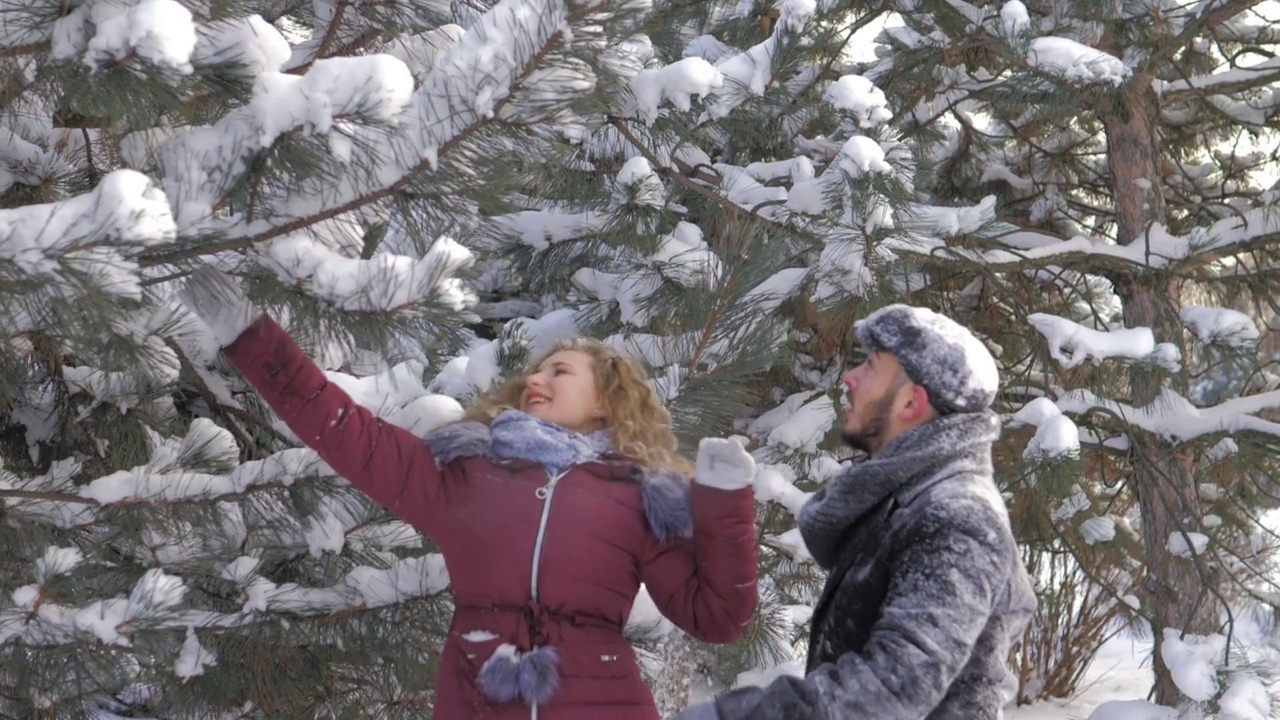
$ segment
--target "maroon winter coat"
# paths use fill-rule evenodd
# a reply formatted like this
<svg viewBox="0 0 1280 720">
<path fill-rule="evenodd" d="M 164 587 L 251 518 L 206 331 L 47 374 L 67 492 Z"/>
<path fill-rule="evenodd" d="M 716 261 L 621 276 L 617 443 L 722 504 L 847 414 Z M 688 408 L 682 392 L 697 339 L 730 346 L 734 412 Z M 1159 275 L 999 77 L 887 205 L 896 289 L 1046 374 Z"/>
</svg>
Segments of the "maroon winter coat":
<svg viewBox="0 0 1280 720">
<path fill-rule="evenodd" d="M 680 515 L 652 507 L 656 497 L 644 470 L 619 457 L 572 466 L 547 495 L 548 473 L 535 462 L 490 460 L 478 438 L 447 432 L 435 433 L 429 442 L 378 418 L 329 381 L 276 322 L 264 316 L 225 350 L 228 358 L 298 436 L 353 485 L 436 542 L 447 561 L 457 606 L 439 669 L 434 717 L 443 720 L 540 718 L 544 720 L 653 720 L 660 717 L 622 630 L 642 581 L 663 615 L 699 641 L 732 643 L 742 636 L 757 604 L 757 574 L 752 489 L 720 490 L 693 483 L 674 500 L 691 504 L 692 528 L 654 527 Z M 487 699 L 477 688 L 477 674 L 498 647 L 553 647 L 559 656 L 558 689 L 534 711 L 520 698 L 503 703 Z M 540 533 L 543 539 L 534 576 L 535 546 Z M 533 581 L 538 584 L 538 602 L 533 602 Z"/>
</svg>

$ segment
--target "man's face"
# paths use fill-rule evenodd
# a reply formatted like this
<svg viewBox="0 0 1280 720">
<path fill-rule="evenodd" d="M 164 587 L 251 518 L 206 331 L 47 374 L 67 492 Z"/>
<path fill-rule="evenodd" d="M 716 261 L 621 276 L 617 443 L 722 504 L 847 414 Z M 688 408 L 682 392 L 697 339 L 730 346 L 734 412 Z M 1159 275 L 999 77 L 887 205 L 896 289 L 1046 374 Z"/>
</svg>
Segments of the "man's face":
<svg viewBox="0 0 1280 720">
<path fill-rule="evenodd" d="M 846 443 L 873 456 L 903 429 L 898 417 L 911 395 L 906 389 L 912 385 L 896 358 L 890 353 L 873 351 L 863 363 L 845 373 L 841 378 L 846 389 L 847 407 L 843 419 L 842 436 Z"/>
</svg>

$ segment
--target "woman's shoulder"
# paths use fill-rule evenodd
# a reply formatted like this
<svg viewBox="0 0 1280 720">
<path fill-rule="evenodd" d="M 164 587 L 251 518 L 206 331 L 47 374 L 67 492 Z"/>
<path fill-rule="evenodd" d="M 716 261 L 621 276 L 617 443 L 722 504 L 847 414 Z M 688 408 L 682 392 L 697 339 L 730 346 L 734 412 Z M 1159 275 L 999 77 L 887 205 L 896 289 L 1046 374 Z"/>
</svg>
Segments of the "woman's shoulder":
<svg viewBox="0 0 1280 720">
<path fill-rule="evenodd" d="M 426 435 L 423 440 L 434 458 L 438 467 L 442 467 L 457 460 L 472 457 L 490 457 L 492 444 L 489 426 L 482 423 L 473 421 L 461 421 L 448 424 L 434 430 Z"/>
</svg>

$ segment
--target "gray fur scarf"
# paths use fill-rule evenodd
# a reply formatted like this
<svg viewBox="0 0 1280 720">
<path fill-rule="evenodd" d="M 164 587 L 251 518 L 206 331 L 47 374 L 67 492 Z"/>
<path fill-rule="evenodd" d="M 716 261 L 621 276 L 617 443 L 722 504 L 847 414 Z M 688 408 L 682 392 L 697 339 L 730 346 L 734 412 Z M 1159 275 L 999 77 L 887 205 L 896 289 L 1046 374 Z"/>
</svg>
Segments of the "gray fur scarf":
<svg viewBox="0 0 1280 720">
<path fill-rule="evenodd" d="M 810 552 L 823 569 L 831 570 L 837 561 L 844 535 L 852 524 L 892 495 L 912 496 L 939 480 L 959 472 L 970 472 L 988 477 L 992 475 L 990 447 L 1000 434 L 1000 419 L 990 411 L 949 415 L 924 424 L 894 439 L 876 457 L 845 469 L 803 507 L 799 520 L 801 534 Z"/>
<path fill-rule="evenodd" d="M 439 428 L 424 439 L 440 467 L 465 457 L 483 457 L 493 460 L 523 460 L 542 464 L 551 474 L 558 474 L 575 465 L 592 462 L 617 461 L 608 429 L 584 435 L 516 410 L 509 410 L 500 414 L 488 425 L 477 422 L 458 422 Z M 689 498 L 689 478 L 677 472 L 648 468 L 636 465 L 633 479 L 641 484 L 645 514 L 650 529 L 660 541 L 677 538 L 692 538 L 693 521 Z"/>
</svg>

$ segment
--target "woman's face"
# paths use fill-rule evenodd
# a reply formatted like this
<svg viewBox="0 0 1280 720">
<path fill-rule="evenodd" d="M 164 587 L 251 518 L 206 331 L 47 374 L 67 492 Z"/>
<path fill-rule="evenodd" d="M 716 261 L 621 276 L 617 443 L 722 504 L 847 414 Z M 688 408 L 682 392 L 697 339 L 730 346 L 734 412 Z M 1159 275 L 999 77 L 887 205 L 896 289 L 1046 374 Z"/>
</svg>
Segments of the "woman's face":
<svg viewBox="0 0 1280 720">
<path fill-rule="evenodd" d="M 525 378 L 525 386 L 520 399 L 520 409 L 528 414 L 577 432 L 586 434 L 604 427 L 606 416 L 602 406 L 594 370 L 594 358 L 587 353 L 575 350 L 563 350 L 550 355 Z"/>
</svg>

